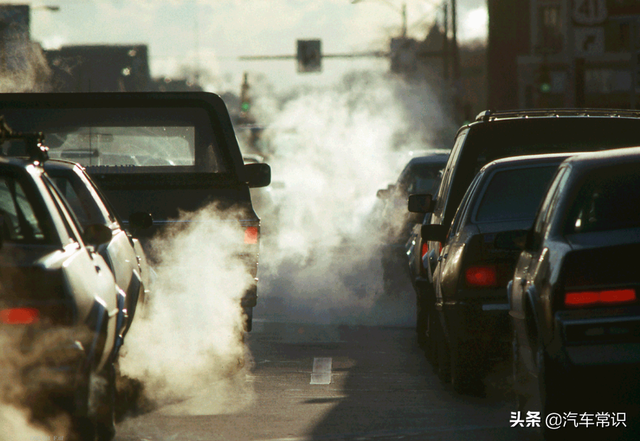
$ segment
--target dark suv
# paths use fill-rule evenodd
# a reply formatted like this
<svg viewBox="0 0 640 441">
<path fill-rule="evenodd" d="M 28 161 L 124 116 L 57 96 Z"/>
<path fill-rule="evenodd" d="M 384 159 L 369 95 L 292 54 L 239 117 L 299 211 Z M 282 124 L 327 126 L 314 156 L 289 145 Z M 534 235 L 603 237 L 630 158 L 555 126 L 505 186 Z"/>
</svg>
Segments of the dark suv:
<svg viewBox="0 0 640 441">
<path fill-rule="evenodd" d="M 445 319 L 444 310 L 457 302 L 436 295 L 433 285 L 433 271 L 441 259 L 440 254 L 456 211 L 469 185 L 478 171 L 490 161 L 504 157 L 543 153 L 591 151 L 640 145 L 640 112 L 625 110 L 601 109 L 543 109 L 539 110 L 506 111 L 502 112 L 486 111 L 478 115 L 476 121 L 461 127 L 458 131 L 437 195 L 412 195 L 409 200 L 409 211 L 429 213 L 422 228 L 422 240 L 429 245 L 423 259 L 424 273 L 416 282 L 418 302 L 418 329 L 427 334 L 421 339 L 430 353 L 431 335 L 446 332 L 441 320 Z"/>
</svg>

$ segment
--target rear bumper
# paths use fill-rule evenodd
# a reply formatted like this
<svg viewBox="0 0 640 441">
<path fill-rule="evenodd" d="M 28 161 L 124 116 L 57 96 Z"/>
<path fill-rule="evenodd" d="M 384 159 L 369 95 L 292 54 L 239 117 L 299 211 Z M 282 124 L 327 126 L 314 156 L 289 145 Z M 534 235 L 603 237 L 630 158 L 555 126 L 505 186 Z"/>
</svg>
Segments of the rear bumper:
<svg viewBox="0 0 640 441">
<path fill-rule="evenodd" d="M 493 356 L 503 356 L 507 354 L 511 343 L 509 312 L 509 306 L 506 302 L 506 295 L 502 295 L 496 298 L 447 302 L 440 305 L 446 326 L 446 331 L 449 336 L 450 340 L 454 339 L 458 342 L 480 345 Z"/>
<path fill-rule="evenodd" d="M 640 306 L 631 307 L 583 310 L 579 311 L 563 311 L 556 313 L 555 318 L 556 341 L 561 342 L 562 354 L 570 364 L 580 366 L 596 366 L 634 364 L 640 364 Z"/>
</svg>

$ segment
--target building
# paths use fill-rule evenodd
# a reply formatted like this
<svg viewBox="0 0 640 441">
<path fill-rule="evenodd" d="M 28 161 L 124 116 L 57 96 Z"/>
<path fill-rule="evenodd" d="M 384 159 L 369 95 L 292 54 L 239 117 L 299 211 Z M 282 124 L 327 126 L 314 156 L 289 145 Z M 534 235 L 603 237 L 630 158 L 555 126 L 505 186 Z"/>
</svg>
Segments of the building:
<svg viewBox="0 0 640 441">
<path fill-rule="evenodd" d="M 625 108 L 638 108 L 640 103 L 637 97 L 640 81 L 638 54 L 640 47 L 640 0 L 488 0 L 490 18 L 489 41 L 489 103 L 492 108 L 594 107 Z"/>
<path fill-rule="evenodd" d="M 46 51 L 45 55 L 52 70 L 52 89 L 61 92 L 123 92 L 148 91 L 153 89 L 148 62 L 148 51 L 146 45 L 77 45 L 75 46 L 65 46 L 60 49 Z"/>
</svg>

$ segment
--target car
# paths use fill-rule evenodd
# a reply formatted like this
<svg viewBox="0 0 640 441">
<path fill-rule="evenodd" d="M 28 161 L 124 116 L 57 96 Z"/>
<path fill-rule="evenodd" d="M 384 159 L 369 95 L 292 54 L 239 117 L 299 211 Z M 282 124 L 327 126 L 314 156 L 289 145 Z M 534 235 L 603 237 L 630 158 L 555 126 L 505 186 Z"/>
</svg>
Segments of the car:
<svg viewBox="0 0 640 441">
<path fill-rule="evenodd" d="M 398 274 L 407 275 L 408 273 L 406 245 L 415 224 L 422 224 L 423 215 L 416 215 L 407 211 L 407 200 L 410 194 L 432 192 L 437 189 L 440 177 L 440 173 L 446 164 L 448 157 L 447 153 L 439 152 L 413 158 L 408 162 L 399 175 L 397 181 L 386 188 L 378 190 L 376 196 L 383 202 L 378 212 L 380 227 L 380 233 L 382 237 L 381 260 L 383 271 L 383 278 L 387 292 L 393 291 Z"/>
<path fill-rule="evenodd" d="M 564 410 L 577 412 L 589 410 L 588 405 L 600 409 L 610 403 L 620 410 L 624 404 L 621 398 L 630 396 L 640 364 L 640 342 L 638 338 L 640 326 L 640 275 L 637 258 L 640 248 L 640 147 L 585 154 L 565 160 L 558 170 L 538 211 L 532 227 L 524 232 L 498 235 L 496 245 L 502 248 L 522 250 L 508 288 L 510 314 L 513 324 L 514 382 L 521 406 L 532 394 L 539 393 L 543 415 Z"/>
<path fill-rule="evenodd" d="M 495 364 L 495 360 L 506 360 L 510 355 L 511 337 L 506 286 L 513 273 L 519 251 L 497 249 L 492 245 L 496 234 L 507 231 L 518 231 L 530 227 L 541 200 L 559 164 L 569 156 L 567 153 L 510 157 L 492 161 L 481 169 L 470 185 L 455 215 L 438 263 L 434 271 L 434 284 L 436 301 L 444 306 L 427 319 L 427 329 L 437 322 L 443 331 L 430 341 L 429 355 L 440 377 L 446 382 L 451 381 L 455 391 L 465 394 L 484 394 L 483 378 Z"/>
<path fill-rule="evenodd" d="M 94 250 L 110 240 L 111 230 L 101 224 L 92 224 L 82 228 L 53 182 L 45 173 L 42 164 L 46 159 L 46 149 L 40 146 L 41 134 L 16 134 L 3 124 L 2 139 L 19 138 L 27 143 L 30 157 L 0 157 L 0 325 L 4 334 L 14 336 L 17 354 L 30 354 L 19 367 L 17 377 L 9 380 L 31 385 L 39 384 L 38 390 L 20 397 L 22 404 L 31 407 L 34 418 L 42 417 L 44 398 L 72 416 L 73 428 L 83 440 L 95 439 L 108 440 L 114 436 L 115 365 L 123 341 L 124 317 L 124 292 L 118 288 L 107 262 Z M 107 387 L 102 391 L 94 386 L 100 383 Z M 9 347 L 3 347 L 3 354 L 11 354 Z M 19 363 L 19 357 L 4 362 Z"/>
<path fill-rule="evenodd" d="M 139 240 L 133 237 L 126 231 L 118 217 L 81 165 L 71 162 L 60 160 L 47 160 L 44 165 L 45 172 L 54 182 L 71 207 L 83 228 L 93 224 L 102 224 L 109 228 L 112 232 L 111 240 L 98 250 L 108 264 L 116 280 L 117 285 L 126 293 L 126 324 L 123 336 L 130 329 L 137 309 L 139 305 L 143 306 L 150 295 L 152 272 Z M 143 214 L 136 219 L 137 223 L 128 226 L 138 231 L 151 226 L 152 218 L 149 213 L 145 218 Z"/>
<path fill-rule="evenodd" d="M 257 303 L 257 292 L 260 233 L 260 219 L 254 210 L 249 189 L 268 186 L 271 179 L 269 165 L 264 163 L 244 164 L 226 106 L 217 94 L 202 92 L 116 92 L 110 93 L 0 93 L 0 111 L 14 129 L 22 131 L 44 131 L 52 155 L 62 158 L 74 153 L 73 160 L 81 163 L 113 207 L 126 228 L 143 212 L 153 216 L 153 226 L 137 234 L 144 246 L 149 247 L 149 239 L 164 232 L 169 227 L 184 226 L 179 217 L 185 213 L 194 213 L 207 206 L 215 205 L 221 216 L 233 220 L 244 232 L 239 257 L 254 280 L 240 300 L 244 313 L 246 330 L 251 330 L 253 308 Z M 146 156 L 144 165 L 131 161 L 121 162 L 121 156 L 135 157 Z M 84 156 L 75 154 L 80 150 L 86 152 Z M 152 263 L 155 255 L 148 253 Z"/>
<path fill-rule="evenodd" d="M 416 280 L 416 287 L 421 293 L 418 297 L 423 300 L 418 316 L 419 320 L 425 320 L 433 309 L 442 312 L 443 304 L 436 300 L 433 282 L 433 272 L 440 256 L 442 247 L 446 245 L 448 232 L 457 209 L 469 185 L 478 171 L 490 161 L 504 157 L 533 154 L 592 151 L 640 145 L 640 112 L 632 110 L 602 109 L 540 109 L 536 110 L 484 111 L 474 121 L 459 128 L 437 194 L 412 195 L 409 199 L 409 211 L 432 214 L 425 217 L 424 225 L 431 225 L 428 236 L 422 235 L 422 241 L 426 244 L 422 261 L 424 272 Z M 424 323 L 417 323 L 417 329 L 428 329 Z M 430 339 L 432 332 L 427 332 L 426 341 Z"/>
</svg>

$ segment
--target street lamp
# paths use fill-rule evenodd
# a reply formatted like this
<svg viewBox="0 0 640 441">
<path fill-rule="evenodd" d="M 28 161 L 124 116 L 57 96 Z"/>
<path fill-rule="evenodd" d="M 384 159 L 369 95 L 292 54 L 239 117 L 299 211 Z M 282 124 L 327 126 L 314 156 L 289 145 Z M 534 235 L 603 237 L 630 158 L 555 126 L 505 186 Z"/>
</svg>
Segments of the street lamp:
<svg viewBox="0 0 640 441">
<path fill-rule="evenodd" d="M 398 12 L 400 12 L 402 17 L 402 21 L 401 38 L 406 38 L 407 34 L 407 19 L 406 6 L 406 2 L 403 2 L 401 8 L 399 8 L 388 0 L 377 0 L 385 4 Z M 367 0 L 351 0 L 351 3 L 354 4 L 359 3 Z"/>
</svg>

